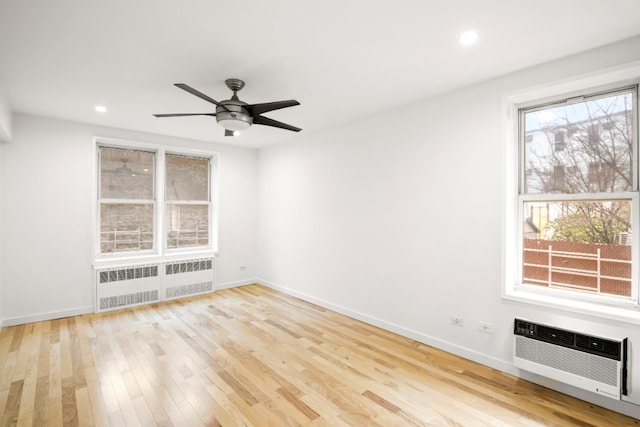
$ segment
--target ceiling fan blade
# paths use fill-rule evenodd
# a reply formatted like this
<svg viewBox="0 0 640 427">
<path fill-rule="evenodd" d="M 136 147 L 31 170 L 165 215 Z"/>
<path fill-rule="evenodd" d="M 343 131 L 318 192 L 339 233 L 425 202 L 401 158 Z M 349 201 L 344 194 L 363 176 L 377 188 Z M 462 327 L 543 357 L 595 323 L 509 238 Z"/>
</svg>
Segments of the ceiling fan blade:
<svg viewBox="0 0 640 427">
<path fill-rule="evenodd" d="M 299 101 L 293 100 L 286 100 L 284 101 L 280 101 L 265 103 L 244 105 L 243 108 L 247 109 L 252 115 L 256 116 L 263 113 L 279 109 L 300 105 Z"/>
<path fill-rule="evenodd" d="M 268 118 L 261 116 L 257 115 L 253 117 L 253 124 L 257 124 L 274 127 L 280 128 L 296 132 L 303 130 L 301 129 L 285 123 Z"/>
<path fill-rule="evenodd" d="M 168 114 L 153 114 L 153 116 L 158 117 L 170 117 L 191 116 L 216 116 L 216 113 L 172 113 Z"/>
<path fill-rule="evenodd" d="M 229 111 L 226 107 L 207 95 L 183 83 L 176 83 L 175 86 L 184 90 L 204 100 L 223 108 L 228 111 Z"/>
<path fill-rule="evenodd" d="M 225 134 L 224 136 L 226 137 L 231 136 L 231 137 L 235 135 L 234 131 L 233 131 L 226 129 L 225 130 Z"/>
</svg>

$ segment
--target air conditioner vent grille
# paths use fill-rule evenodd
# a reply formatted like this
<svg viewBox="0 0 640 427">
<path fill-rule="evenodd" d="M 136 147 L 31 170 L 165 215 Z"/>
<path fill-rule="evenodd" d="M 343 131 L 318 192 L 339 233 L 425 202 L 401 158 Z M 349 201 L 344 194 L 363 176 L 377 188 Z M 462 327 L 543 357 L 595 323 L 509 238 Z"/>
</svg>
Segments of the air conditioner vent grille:
<svg viewBox="0 0 640 427">
<path fill-rule="evenodd" d="M 612 342 L 608 340 L 584 335 L 580 334 L 576 334 L 576 347 L 591 351 L 609 355 L 614 356 L 619 355 L 620 351 L 620 347 L 619 343 Z"/>
<path fill-rule="evenodd" d="M 543 326 L 538 326 L 538 338 L 545 341 L 556 344 L 567 346 L 573 346 L 575 339 L 575 334 L 570 332 L 554 328 Z"/>
<path fill-rule="evenodd" d="M 587 352 L 609 358 L 620 360 L 622 352 L 621 341 L 601 338 L 557 328 L 516 319 L 514 329 L 515 334 L 561 346 Z"/>
</svg>

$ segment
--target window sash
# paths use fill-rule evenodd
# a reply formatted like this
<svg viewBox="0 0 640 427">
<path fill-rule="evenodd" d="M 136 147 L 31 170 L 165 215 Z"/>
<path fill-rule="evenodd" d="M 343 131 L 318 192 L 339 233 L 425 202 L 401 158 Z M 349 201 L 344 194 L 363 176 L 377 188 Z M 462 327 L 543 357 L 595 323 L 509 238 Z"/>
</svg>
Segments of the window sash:
<svg viewBox="0 0 640 427">
<path fill-rule="evenodd" d="M 165 214 L 165 243 L 167 250 L 178 250 L 188 248 L 200 248 L 209 246 L 211 239 L 211 226 L 210 219 L 211 205 L 207 202 L 176 202 L 166 203 Z M 189 208 L 183 212 L 182 207 L 191 208 L 203 207 L 207 216 L 197 216 L 194 221 L 193 215 L 184 222 L 181 217 L 184 213 L 189 216 Z"/>
<path fill-rule="evenodd" d="M 142 173 L 147 173 L 151 174 L 151 181 L 148 190 L 150 193 L 150 197 L 144 200 L 156 200 L 156 180 L 157 170 L 156 166 L 157 160 L 157 153 L 151 151 L 132 148 L 127 148 L 104 145 L 98 145 L 98 200 L 109 199 L 131 199 L 128 197 L 107 197 L 103 197 L 103 171 L 108 171 L 108 169 L 103 168 L 106 158 L 105 159 L 107 150 L 113 153 L 120 152 L 123 156 L 119 163 L 113 164 L 111 172 L 123 172 L 127 170 L 133 173 L 137 172 Z M 143 164 L 139 165 L 129 164 L 130 160 L 127 155 L 143 155 L 151 156 L 151 162 L 149 165 Z M 126 182 L 126 177 L 126 172 L 122 179 Z M 132 174 L 131 178 L 136 176 Z"/>
<path fill-rule="evenodd" d="M 208 157 L 192 156 L 184 154 L 166 153 L 165 158 L 165 167 L 164 172 L 165 178 L 164 193 L 166 202 L 196 201 L 203 202 L 210 202 L 211 198 L 211 159 Z M 193 178 L 204 180 L 204 188 L 200 188 L 196 193 L 204 193 L 204 197 L 190 197 L 180 196 L 175 189 L 175 182 L 168 182 L 171 179 L 175 180 L 177 173 L 171 170 L 169 163 L 178 161 L 181 159 L 187 161 L 191 160 L 195 162 L 203 162 L 199 165 L 195 164 L 196 167 L 206 166 L 206 172 L 203 174 L 194 174 Z M 172 196 L 170 188 L 174 187 L 174 193 Z M 178 182 L 184 186 L 185 182 Z"/>
<path fill-rule="evenodd" d="M 99 245 L 99 253 L 103 255 L 110 255 L 126 253 L 144 253 L 153 252 L 155 248 L 155 243 L 156 227 L 155 223 L 156 211 L 156 202 L 143 200 L 136 201 L 128 200 L 112 199 L 104 201 L 99 201 L 98 206 L 99 227 L 98 229 L 99 237 L 98 241 Z M 116 207 L 121 205 L 128 206 L 134 209 L 137 207 L 150 207 L 149 215 L 150 221 L 144 224 L 135 224 L 131 227 L 118 228 L 118 223 L 115 228 L 105 229 L 105 217 L 103 217 L 103 207 Z"/>
<path fill-rule="evenodd" d="M 549 204 L 573 204 L 583 202 L 610 202 L 614 204 L 628 204 L 630 208 L 630 223 L 638 224 L 639 195 L 635 192 L 629 192 L 616 197 L 603 193 L 593 197 L 582 195 L 570 199 L 559 195 L 552 197 L 520 197 L 518 205 L 519 215 L 522 220 L 518 231 L 518 274 L 516 287 L 527 288 L 534 286 L 542 292 L 558 293 L 558 289 L 573 292 L 573 297 L 601 302 L 605 300 L 638 303 L 637 236 L 631 233 L 633 242 L 630 246 L 621 245 L 616 241 L 609 244 L 584 244 L 561 238 L 556 240 L 527 236 L 532 230 L 525 228 L 531 224 L 526 222 L 531 212 L 527 208 L 539 204 L 546 207 L 542 216 L 548 215 L 542 221 L 538 218 L 532 218 L 533 222 L 548 228 L 551 224 L 544 221 L 548 219 Z M 546 287 L 531 284 L 531 273 L 536 270 L 550 276 L 538 282 L 556 282 Z M 539 256 L 549 256 L 548 260 L 539 260 L 533 263 L 525 258 L 525 252 L 530 256 L 537 251 Z M 625 294 L 619 289 L 615 292 L 611 290 L 616 283 L 621 286 L 628 282 L 630 286 L 629 295 Z M 525 246 L 535 241 L 544 246 L 537 249 Z M 584 284 L 566 285 L 576 279 L 585 280 Z M 551 275 L 564 276 L 565 281 L 552 279 Z M 597 288 L 589 289 L 589 281 L 598 283 Z M 628 268 L 630 272 L 621 275 L 618 270 Z M 627 257 L 625 248 L 630 248 L 630 258 Z M 619 272 L 610 274 L 611 268 Z M 529 270 L 529 275 L 525 275 L 525 269 Z M 543 232 L 542 228 L 535 232 Z M 555 263 L 561 260 L 563 264 Z"/>
<path fill-rule="evenodd" d="M 526 144 L 532 141 L 529 135 L 526 134 L 525 123 L 525 114 L 545 110 L 550 108 L 563 107 L 625 94 L 631 94 L 632 112 L 631 133 L 632 141 L 631 168 L 632 181 L 631 190 L 637 191 L 639 187 L 638 154 L 638 84 L 612 88 L 598 91 L 597 89 L 592 92 L 586 92 L 582 95 L 564 98 L 559 98 L 547 102 L 527 105 L 520 105 L 517 109 L 518 162 L 518 195 L 527 194 L 526 183 Z M 567 146 L 569 135 L 565 135 L 562 146 L 563 149 Z M 605 126 L 600 126 L 601 129 Z"/>
</svg>

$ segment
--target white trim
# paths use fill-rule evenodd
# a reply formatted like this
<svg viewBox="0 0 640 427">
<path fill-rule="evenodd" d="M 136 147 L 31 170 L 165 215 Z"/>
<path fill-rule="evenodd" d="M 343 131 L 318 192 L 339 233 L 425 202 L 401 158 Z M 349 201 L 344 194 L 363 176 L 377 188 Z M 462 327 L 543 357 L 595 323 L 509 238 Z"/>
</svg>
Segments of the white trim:
<svg viewBox="0 0 640 427">
<path fill-rule="evenodd" d="M 94 308 L 92 304 L 91 306 L 77 307 L 79 308 L 65 310 L 41 313 L 32 315 L 9 318 L 3 320 L 3 326 L 13 326 L 37 322 L 59 319 L 68 317 L 94 313 Z"/>
<path fill-rule="evenodd" d="M 0 332 L 2 327 L 6 327 L 19 325 L 43 321 L 55 320 L 68 317 L 95 313 L 94 306 L 92 305 L 72 309 L 42 313 L 25 316 L 21 316 L 0 320 Z M 254 278 L 241 281 L 224 283 L 214 286 L 214 292 L 219 290 L 233 288 L 258 283 L 258 279 Z M 129 263 L 126 265 L 133 265 Z M 207 292 L 210 294 L 213 292 Z M 206 293 L 200 295 L 206 295 Z"/>
<path fill-rule="evenodd" d="M 556 290 L 552 290 L 555 292 L 542 292 L 536 289 L 532 286 L 527 286 L 523 285 L 517 289 L 507 290 L 503 296 L 504 301 L 505 300 L 575 313 L 588 315 L 633 325 L 640 325 L 640 309 L 637 304 L 630 302 L 626 304 L 616 303 L 613 298 L 601 297 L 603 299 L 596 301 L 582 300 L 578 299 L 575 292 L 569 293 L 568 291 Z"/>
<path fill-rule="evenodd" d="M 131 256 L 124 258 L 115 258 L 94 260 L 92 267 L 96 269 L 113 268 L 133 266 L 181 261 L 185 261 L 197 258 L 215 258 L 219 255 L 213 251 L 208 250 L 206 251 L 195 251 L 167 254 L 163 255 L 151 254 L 145 254 L 138 256 Z"/>
<path fill-rule="evenodd" d="M 209 243 L 211 250 L 217 253 L 218 249 L 219 225 L 219 212 L 218 208 L 219 192 L 219 168 L 220 156 L 216 153 L 210 160 L 210 186 L 211 184 L 210 192 L 211 196 L 210 205 L 210 216 L 209 228 L 210 238 Z"/>
<path fill-rule="evenodd" d="M 595 298 L 591 295 L 583 295 L 573 291 L 568 299 L 565 292 L 554 290 L 539 290 L 518 284 L 519 266 L 523 264 L 519 240 L 522 235 L 521 212 L 522 201 L 532 199 L 556 200 L 567 196 L 547 195 L 520 195 L 518 190 L 520 179 L 520 164 L 519 109 L 530 106 L 583 94 L 587 92 L 611 89 L 633 85 L 637 85 L 640 80 L 640 60 L 631 63 L 594 72 L 552 83 L 504 94 L 502 98 L 503 143 L 505 172 L 503 202 L 505 213 L 503 217 L 502 274 L 502 299 L 604 318 L 634 324 L 640 324 L 640 305 L 638 305 L 638 254 L 634 253 L 632 268 L 632 301 L 624 301 L 603 297 Z M 634 225 L 639 224 L 638 201 L 637 191 L 622 194 L 623 198 L 632 198 L 634 216 L 631 221 Z M 605 198 L 619 199 L 620 193 L 612 193 L 607 196 L 588 194 L 584 199 Z M 640 243 L 638 233 L 633 232 L 633 247 L 636 252 L 640 252 Z M 571 197 L 582 200 L 583 196 L 579 195 Z M 638 153 L 635 153 L 633 161 L 637 162 Z M 640 110 L 636 103 L 636 116 Z M 634 171 L 634 182 L 637 175 Z"/>
<path fill-rule="evenodd" d="M 241 280 L 243 281 L 227 282 L 215 285 L 215 291 L 239 287 L 246 286 L 258 283 L 258 279 L 256 278 L 250 278 L 252 279 Z"/>
<path fill-rule="evenodd" d="M 625 191 L 627 192 L 595 193 L 582 193 L 564 194 L 552 193 L 546 194 L 542 193 L 530 194 L 524 194 L 519 196 L 520 200 L 524 202 L 535 202 L 580 201 L 631 201 L 638 197 L 638 193 L 633 191 Z"/>
<path fill-rule="evenodd" d="M 159 149 L 170 152 L 173 154 L 182 153 L 186 153 L 200 156 L 201 157 L 210 157 L 213 155 L 217 156 L 220 154 L 217 151 L 192 148 L 178 145 L 174 145 L 159 143 L 142 142 L 142 141 L 99 136 L 100 135 L 94 135 L 94 144 L 101 142 L 107 145 L 125 149 L 137 149 L 149 151 L 155 151 Z"/>
<path fill-rule="evenodd" d="M 552 83 L 506 93 L 503 97 L 503 107 L 505 106 L 504 101 L 512 105 L 516 105 L 520 108 L 525 107 L 531 103 L 537 103 L 565 98 L 575 96 L 579 93 L 591 88 L 608 88 L 621 87 L 631 84 L 636 84 L 640 75 L 640 61 L 636 61 L 619 66 L 613 67 L 563 80 Z"/>
</svg>

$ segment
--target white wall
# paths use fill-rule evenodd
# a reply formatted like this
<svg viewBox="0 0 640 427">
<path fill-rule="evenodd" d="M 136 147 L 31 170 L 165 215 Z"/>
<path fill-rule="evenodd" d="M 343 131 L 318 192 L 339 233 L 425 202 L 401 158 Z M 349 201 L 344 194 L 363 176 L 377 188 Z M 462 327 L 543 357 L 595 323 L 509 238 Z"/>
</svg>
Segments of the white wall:
<svg viewBox="0 0 640 427">
<path fill-rule="evenodd" d="M 10 141 L 12 136 L 12 122 L 11 111 L 8 102 L 5 97 L 3 89 L 0 86 L 0 143 L 3 142 Z"/>
<path fill-rule="evenodd" d="M 94 294 L 92 252 L 93 175 L 95 167 L 93 136 L 99 136 L 212 150 L 219 152 L 219 257 L 216 261 L 218 286 L 229 286 L 251 282 L 256 273 L 257 199 L 257 154 L 255 150 L 238 148 L 227 145 L 191 141 L 24 115 L 15 115 L 13 126 L 13 143 L 2 146 L 2 220 L 0 232 L 2 239 L 2 258 L 3 316 L 5 325 L 92 311 Z M 247 266 L 246 271 L 241 271 L 239 266 Z"/>
<path fill-rule="evenodd" d="M 0 86 L 0 190 L 2 185 L 2 152 L 4 144 L 10 141 L 12 136 L 12 128 L 11 130 L 12 120 L 11 111 L 2 88 Z M 2 267 L 2 245 L 1 243 L 2 239 L 0 239 L 0 331 L 2 330 L 3 320 L 3 296 Z M 2 222 L 2 192 L 0 192 L 0 225 Z"/>
<path fill-rule="evenodd" d="M 0 332 L 2 331 L 4 315 L 3 304 L 4 297 L 3 296 L 3 284 L 2 275 L 3 269 L 2 260 L 3 246 L 2 242 L 3 240 L 0 233 Z M 2 185 L 3 179 L 2 156 L 5 143 L 0 142 L 0 229 L 3 221 L 2 214 L 3 198 Z"/>
<path fill-rule="evenodd" d="M 305 135 L 290 144 L 259 150 L 259 276 L 263 283 L 507 372 L 518 373 L 512 365 L 513 319 L 518 316 L 606 336 L 628 336 L 636 349 L 632 354 L 632 401 L 640 402 L 640 327 L 501 300 L 505 172 L 504 125 L 501 101 L 506 93 L 547 84 L 600 69 L 640 59 L 640 38 L 561 60 L 433 98 L 366 121 L 319 134 Z M 547 385 L 622 412 L 638 416 L 639 406 L 602 398 L 547 381 Z M 477 331 L 478 320 L 493 323 L 496 331 L 491 335 Z M 450 325 L 450 316 L 463 317 L 466 323 L 463 328 Z M 543 382 L 542 378 L 522 375 Z"/>
</svg>

